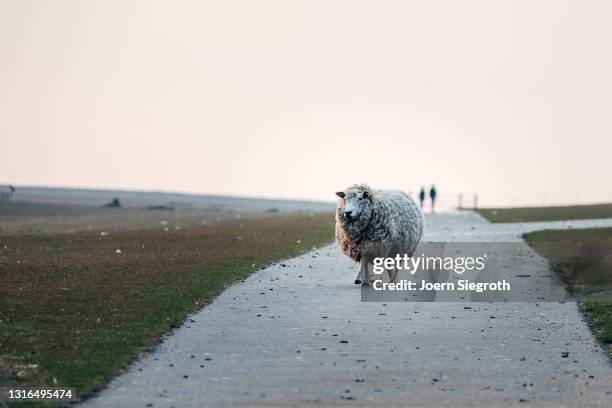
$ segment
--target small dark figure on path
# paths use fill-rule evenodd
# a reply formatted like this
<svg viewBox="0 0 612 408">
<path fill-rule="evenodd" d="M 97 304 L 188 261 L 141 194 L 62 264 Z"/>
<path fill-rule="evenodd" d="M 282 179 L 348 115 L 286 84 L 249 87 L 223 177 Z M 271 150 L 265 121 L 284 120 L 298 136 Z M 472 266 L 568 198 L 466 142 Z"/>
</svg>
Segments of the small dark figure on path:
<svg viewBox="0 0 612 408">
<path fill-rule="evenodd" d="M 431 201 L 431 212 L 434 213 L 435 211 L 435 201 L 437 193 L 435 186 L 432 185 L 431 190 L 430 188 L 429 194 Z"/>
<path fill-rule="evenodd" d="M 420 204 L 421 209 L 423 208 L 425 197 L 426 195 L 424 187 L 422 187 L 419 194 Z"/>
</svg>

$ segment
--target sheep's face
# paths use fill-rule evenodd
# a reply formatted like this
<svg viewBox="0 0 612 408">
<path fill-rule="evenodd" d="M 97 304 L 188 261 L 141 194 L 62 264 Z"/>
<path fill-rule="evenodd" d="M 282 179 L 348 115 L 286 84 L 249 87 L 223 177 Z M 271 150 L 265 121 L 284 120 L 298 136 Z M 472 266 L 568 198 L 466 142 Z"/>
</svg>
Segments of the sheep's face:
<svg viewBox="0 0 612 408">
<path fill-rule="evenodd" d="M 339 219 L 345 223 L 350 223 L 364 217 L 371 215 L 371 193 L 369 190 L 353 189 L 348 189 L 350 190 L 335 193 L 339 198 L 337 212 Z"/>
</svg>

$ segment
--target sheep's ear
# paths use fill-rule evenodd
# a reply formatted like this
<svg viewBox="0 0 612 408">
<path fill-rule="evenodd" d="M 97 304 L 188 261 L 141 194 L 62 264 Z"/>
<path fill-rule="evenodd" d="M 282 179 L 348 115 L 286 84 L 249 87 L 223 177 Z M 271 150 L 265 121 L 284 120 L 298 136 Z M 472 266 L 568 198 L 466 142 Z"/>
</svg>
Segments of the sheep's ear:
<svg viewBox="0 0 612 408">
<path fill-rule="evenodd" d="M 343 191 L 339 191 L 335 193 L 338 197 L 343 198 L 345 197 L 345 193 Z"/>
<path fill-rule="evenodd" d="M 363 197 L 366 198 L 370 197 L 370 195 L 369 191 L 365 190 L 363 193 Z"/>
</svg>

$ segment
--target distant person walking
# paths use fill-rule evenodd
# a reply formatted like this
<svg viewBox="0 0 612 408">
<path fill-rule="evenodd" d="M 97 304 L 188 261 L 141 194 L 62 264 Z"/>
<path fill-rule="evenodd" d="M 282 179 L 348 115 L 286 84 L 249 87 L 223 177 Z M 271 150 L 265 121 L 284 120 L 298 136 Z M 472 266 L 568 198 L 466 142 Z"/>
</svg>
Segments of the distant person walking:
<svg viewBox="0 0 612 408">
<path fill-rule="evenodd" d="M 424 186 L 423 188 L 422 186 L 419 194 L 420 204 L 421 209 L 423 208 L 424 202 L 426 195 Z"/>
<path fill-rule="evenodd" d="M 434 185 L 432 185 L 431 190 L 430 188 L 429 194 L 431 201 L 431 212 L 434 213 L 435 211 L 435 201 L 437 193 L 436 189 Z"/>
</svg>

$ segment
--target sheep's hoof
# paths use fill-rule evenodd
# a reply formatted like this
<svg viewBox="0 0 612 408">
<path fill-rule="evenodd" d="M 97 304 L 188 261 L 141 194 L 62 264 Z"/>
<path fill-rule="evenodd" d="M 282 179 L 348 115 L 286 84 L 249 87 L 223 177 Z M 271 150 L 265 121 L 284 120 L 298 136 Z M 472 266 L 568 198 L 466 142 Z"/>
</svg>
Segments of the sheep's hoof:
<svg viewBox="0 0 612 408">
<path fill-rule="evenodd" d="M 356 279 L 355 279 L 354 283 L 357 285 L 363 283 L 360 281 L 362 280 L 358 278 Z"/>
</svg>

